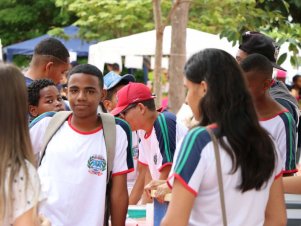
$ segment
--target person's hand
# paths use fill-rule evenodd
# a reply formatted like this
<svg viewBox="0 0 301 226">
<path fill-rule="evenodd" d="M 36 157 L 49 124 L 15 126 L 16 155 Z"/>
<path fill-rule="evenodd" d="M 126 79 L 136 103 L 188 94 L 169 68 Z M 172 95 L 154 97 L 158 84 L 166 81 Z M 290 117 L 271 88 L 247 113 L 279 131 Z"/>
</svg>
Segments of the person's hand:
<svg viewBox="0 0 301 226">
<path fill-rule="evenodd" d="M 166 180 L 152 180 L 151 182 L 147 184 L 144 188 L 149 198 L 150 196 L 151 198 L 151 190 L 157 190 L 157 187 L 161 185 L 166 183 Z"/>
<path fill-rule="evenodd" d="M 39 215 L 40 225 L 41 226 L 51 226 L 51 222 L 45 217 L 43 215 Z"/>
<path fill-rule="evenodd" d="M 165 183 L 158 186 L 156 192 L 155 191 L 155 196 L 158 201 L 158 202 L 162 203 L 166 200 L 164 200 L 165 196 L 166 195 L 172 192 L 171 191 L 171 190 L 166 182 Z"/>
</svg>

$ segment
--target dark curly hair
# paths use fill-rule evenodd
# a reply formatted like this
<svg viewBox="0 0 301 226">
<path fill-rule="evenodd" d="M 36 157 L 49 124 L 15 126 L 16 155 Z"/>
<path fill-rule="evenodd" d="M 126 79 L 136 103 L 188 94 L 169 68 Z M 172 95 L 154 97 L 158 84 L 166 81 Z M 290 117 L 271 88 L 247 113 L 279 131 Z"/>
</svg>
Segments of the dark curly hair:
<svg viewBox="0 0 301 226">
<path fill-rule="evenodd" d="M 28 89 L 28 97 L 29 105 L 38 106 L 39 101 L 40 97 L 40 90 L 46 87 L 51 86 L 55 86 L 55 84 L 52 80 L 46 79 L 38 79 L 40 80 L 35 80 L 29 85 L 27 89 Z"/>
</svg>

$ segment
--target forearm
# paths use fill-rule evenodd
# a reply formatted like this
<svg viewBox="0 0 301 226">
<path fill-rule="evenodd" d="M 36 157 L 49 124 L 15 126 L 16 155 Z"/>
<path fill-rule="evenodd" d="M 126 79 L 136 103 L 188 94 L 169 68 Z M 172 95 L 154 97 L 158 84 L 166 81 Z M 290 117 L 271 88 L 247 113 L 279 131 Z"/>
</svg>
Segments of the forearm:
<svg viewBox="0 0 301 226">
<path fill-rule="evenodd" d="M 169 174 L 171 169 L 171 166 L 166 166 L 161 170 L 159 179 L 162 180 L 167 180 Z"/>
<path fill-rule="evenodd" d="M 147 170 L 147 166 L 144 166 L 138 163 L 138 175 L 133 188 L 130 195 L 129 200 L 129 205 L 134 205 L 138 203 L 141 198 L 142 194 L 143 194 L 144 188 L 145 175 Z"/>
<path fill-rule="evenodd" d="M 140 200 L 144 190 L 144 178 L 137 178 L 137 179 L 131 192 L 129 198 L 129 205 L 136 205 L 139 201 Z"/>
<path fill-rule="evenodd" d="M 114 184 L 114 180 L 115 178 L 113 177 L 111 194 L 110 198 L 111 202 L 110 201 L 111 207 L 111 220 L 112 226 L 124 226 L 125 224 L 126 217 L 128 205 L 128 195 L 126 183 L 126 176 L 124 179 L 121 184 L 119 179 L 119 182 Z"/>
</svg>

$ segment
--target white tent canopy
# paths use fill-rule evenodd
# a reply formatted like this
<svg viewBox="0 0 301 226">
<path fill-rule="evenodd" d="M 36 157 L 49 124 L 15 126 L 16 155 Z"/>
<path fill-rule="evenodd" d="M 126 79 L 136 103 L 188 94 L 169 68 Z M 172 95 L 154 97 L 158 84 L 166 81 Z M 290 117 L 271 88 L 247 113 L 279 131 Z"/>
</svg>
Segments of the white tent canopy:
<svg viewBox="0 0 301 226">
<path fill-rule="evenodd" d="M 156 30 L 151 30 L 153 31 L 144 32 L 124 37 L 101 42 L 90 46 L 89 51 L 89 57 L 88 62 L 98 67 L 99 69 L 103 70 L 105 63 L 119 63 L 121 66 L 122 56 L 126 57 L 126 61 L 129 68 L 132 64 L 132 68 L 142 68 L 142 56 L 155 56 L 156 34 Z M 200 50 L 207 48 L 217 48 L 225 50 L 234 56 L 238 47 L 233 47 L 231 43 L 224 38 L 220 39 L 218 35 L 211 34 L 188 28 L 186 29 L 186 55 L 188 57 Z M 170 55 L 171 37 L 171 26 L 167 26 L 164 31 L 163 42 L 163 55 Z"/>
</svg>

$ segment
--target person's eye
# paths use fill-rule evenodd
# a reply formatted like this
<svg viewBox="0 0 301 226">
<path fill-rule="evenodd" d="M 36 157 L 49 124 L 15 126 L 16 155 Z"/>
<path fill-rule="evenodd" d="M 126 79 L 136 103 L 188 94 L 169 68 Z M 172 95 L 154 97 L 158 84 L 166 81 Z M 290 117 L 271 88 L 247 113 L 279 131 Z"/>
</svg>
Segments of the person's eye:
<svg viewBox="0 0 301 226">
<path fill-rule="evenodd" d="M 49 104 L 52 104 L 53 102 L 53 100 L 47 100 L 48 105 Z"/>
<path fill-rule="evenodd" d="M 78 91 L 76 90 L 72 89 L 74 90 L 69 90 L 70 93 L 74 94 Z"/>
<path fill-rule="evenodd" d="M 89 95 L 90 94 L 94 94 L 95 92 L 95 90 L 88 90 Z"/>
</svg>

